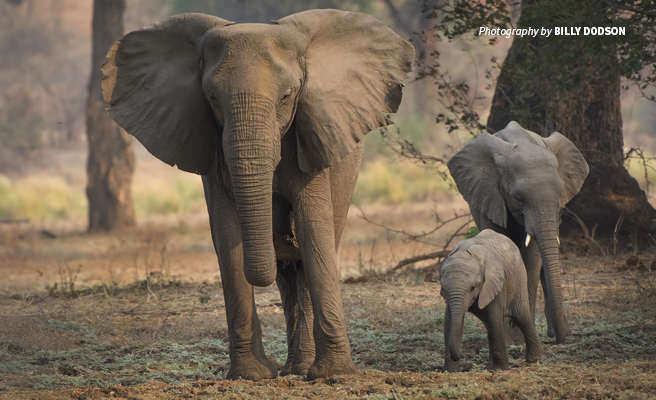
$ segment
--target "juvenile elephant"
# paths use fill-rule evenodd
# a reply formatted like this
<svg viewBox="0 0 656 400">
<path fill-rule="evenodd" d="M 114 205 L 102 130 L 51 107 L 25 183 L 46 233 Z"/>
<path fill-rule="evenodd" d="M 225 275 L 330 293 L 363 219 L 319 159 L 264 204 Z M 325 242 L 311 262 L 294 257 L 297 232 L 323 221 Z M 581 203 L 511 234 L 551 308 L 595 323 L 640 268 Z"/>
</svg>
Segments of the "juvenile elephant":
<svg viewBox="0 0 656 400">
<path fill-rule="evenodd" d="M 524 335 L 526 346 L 526 361 L 530 363 L 537 362 L 543 354 L 543 347 L 535 327 L 529 306 L 525 268 L 517 246 L 505 236 L 488 229 L 484 230 L 474 237 L 458 243 L 442 263 L 440 270 L 441 294 L 447 302 L 444 321 L 445 355 L 445 372 L 460 372 L 461 348 L 465 311 L 470 311 L 484 323 L 488 333 L 489 355 L 488 369 L 508 369 L 509 365 L 505 336 L 504 320 L 508 317 L 514 321 Z"/>
<path fill-rule="evenodd" d="M 557 131 L 545 138 L 524 129 L 514 121 L 493 136 L 485 133 L 472 140 L 449 160 L 448 167 L 460 192 L 469 204 L 475 222 L 479 229 L 490 229 L 508 236 L 520 248 L 527 271 L 529 296 L 532 313 L 534 317 L 537 288 L 541 272 L 549 336 L 556 336 L 557 343 L 565 343 L 567 331 L 560 277 L 558 226 L 559 211 L 580 189 L 589 171 L 588 165 L 574 144 Z"/>
<path fill-rule="evenodd" d="M 307 375 L 309 379 L 354 372 L 344 319 L 335 257 L 361 161 L 364 135 L 373 129 L 392 123 L 384 114 L 397 111 L 402 95 L 402 86 L 414 57 L 414 48 L 375 18 L 364 14 L 331 10 L 311 10 L 286 17 L 269 24 L 246 23 L 237 24 L 212 16 L 192 13 L 178 15 L 122 36 L 109 51 L 102 84 L 105 101 L 111 105 L 110 116 L 135 137 L 157 158 L 180 169 L 202 175 L 213 241 L 219 261 L 229 330 L 230 369 L 226 377 L 255 380 L 277 376 L 277 367 L 265 357 L 252 286 L 267 286 L 276 281 L 280 290 L 287 326 L 288 357 L 281 373 Z"/>
</svg>

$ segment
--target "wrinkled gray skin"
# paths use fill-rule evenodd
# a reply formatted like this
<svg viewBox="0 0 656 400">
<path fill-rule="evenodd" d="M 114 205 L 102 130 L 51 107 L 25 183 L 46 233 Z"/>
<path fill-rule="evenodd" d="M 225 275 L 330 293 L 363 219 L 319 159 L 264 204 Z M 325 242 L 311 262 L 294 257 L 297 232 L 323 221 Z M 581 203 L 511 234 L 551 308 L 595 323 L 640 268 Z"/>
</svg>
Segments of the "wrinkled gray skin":
<svg viewBox="0 0 656 400">
<path fill-rule="evenodd" d="M 534 317 L 537 288 L 542 273 L 542 281 L 549 336 L 555 336 L 558 343 L 565 343 L 568 330 L 563 308 L 563 300 L 560 276 L 558 226 L 559 211 L 580 189 L 589 171 L 588 165 L 576 147 L 566 138 L 556 131 L 546 138 L 526 130 L 514 121 L 494 135 L 484 133 L 467 144 L 447 162 L 449 169 L 461 194 L 469 204 L 475 222 L 479 229 L 490 229 L 508 236 L 520 250 L 527 270 L 529 298 L 532 313 Z M 527 234 L 534 238 L 526 245 Z"/>
<path fill-rule="evenodd" d="M 491 230 L 484 230 L 476 236 L 458 243 L 442 263 L 440 270 L 441 294 L 447 302 L 444 321 L 445 355 L 445 372 L 460 372 L 461 348 L 465 312 L 470 311 L 483 322 L 488 332 L 489 358 L 487 369 L 509 369 L 506 339 L 505 320 L 510 318 L 524 335 L 526 346 L 526 361 L 530 363 L 538 362 L 544 352 L 530 310 L 525 267 L 518 249 L 510 239 Z"/>
<path fill-rule="evenodd" d="M 104 69 L 103 92 L 106 102 L 111 103 L 110 116 L 162 161 L 202 175 L 213 240 L 219 260 L 229 329 L 231 367 L 226 377 L 255 380 L 276 377 L 278 370 L 264 354 L 252 286 L 266 286 L 278 282 L 287 323 L 288 359 L 280 373 L 307 375 L 309 379 L 355 372 L 345 327 L 336 262 L 336 253 L 362 157 L 362 137 L 372 129 L 391 123 L 383 113 L 396 111 L 401 100 L 401 88 L 414 56 L 414 48 L 370 15 L 333 10 L 314 10 L 295 14 L 269 24 L 237 24 L 204 14 L 181 14 L 123 36 L 110 50 Z"/>
</svg>

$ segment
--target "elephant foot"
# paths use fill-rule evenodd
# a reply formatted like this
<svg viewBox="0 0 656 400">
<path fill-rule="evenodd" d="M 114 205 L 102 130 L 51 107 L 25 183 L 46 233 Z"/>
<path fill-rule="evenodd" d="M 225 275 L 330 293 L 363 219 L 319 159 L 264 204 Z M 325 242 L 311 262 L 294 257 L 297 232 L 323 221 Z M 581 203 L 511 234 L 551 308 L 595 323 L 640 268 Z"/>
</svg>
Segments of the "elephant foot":
<svg viewBox="0 0 656 400">
<path fill-rule="evenodd" d="M 300 362 L 294 363 L 288 360 L 283 367 L 280 372 L 280 376 L 295 375 L 306 376 L 310 367 L 311 367 L 311 362 Z"/>
<path fill-rule="evenodd" d="M 540 343 L 540 345 L 536 347 L 530 348 L 527 347 L 526 352 L 526 362 L 529 363 L 535 363 L 539 361 L 543 355 L 544 353 L 544 348 Z"/>
<path fill-rule="evenodd" d="M 306 376 L 308 375 L 309 368 L 310 368 L 312 364 L 308 362 L 309 363 L 301 363 L 294 365 L 294 366 L 291 373 L 295 375 Z"/>
<path fill-rule="evenodd" d="M 554 327 L 548 317 L 547 320 L 547 333 L 548 337 L 553 338 L 556 336 Z M 568 322 L 567 318 L 565 316 L 564 320 L 565 328 L 565 332 L 566 336 L 571 336 L 572 332 L 570 325 Z"/>
<path fill-rule="evenodd" d="M 276 378 L 278 371 L 275 363 L 267 359 L 261 361 L 252 356 L 247 357 L 241 357 L 236 361 L 232 363 L 225 379 L 232 380 L 243 379 L 245 380 L 258 381 L 262 379 L 271 379 Z"/>
<path fill-rule="evenodd" d="M 494 360 L 490 359 L 487 364 L 486 369 L 490 371 L 495 370 L 508 370 L 509 368 L 509 363 L 507 359 L 503 360 L 498 360 L 495 362 Z"/>
<path fill-rule="evenodd" d="M 453 361 L 449 359 L 445 360 L 445 363 L 443 371 L 445 372 L 452 373 L 456 373 L 460 372 L 461 368 L 461 361 Z"/>
<path fill-rule="evenodd" d="M 292 368 L 293 364 L 291 360 L 289 359 L 288 359 L 283 366 L 280 371 L 280 376 L 286 376 L 292 374 Z"/>
<path fill-rule="evenodd" d="M 308 368 L 307 375 L 308 380 L 313 380 L 321 378 L 329 378 L 336 375 L 344 375 L 357 373 L 357 369 L 349 356 L 339 359 L 326 359 L 318 360 L 311 366 Z"/>
</svg>

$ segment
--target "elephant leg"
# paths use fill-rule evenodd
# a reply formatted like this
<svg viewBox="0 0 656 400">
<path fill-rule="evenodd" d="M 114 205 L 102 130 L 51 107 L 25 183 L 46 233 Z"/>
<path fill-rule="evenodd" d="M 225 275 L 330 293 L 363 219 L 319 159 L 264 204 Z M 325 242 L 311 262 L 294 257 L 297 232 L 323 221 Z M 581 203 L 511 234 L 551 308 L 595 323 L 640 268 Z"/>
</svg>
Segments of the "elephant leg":
<svg viewBox="0 0 656 400">
<path fill-rule="evenodd" d="M 341 287 L 336 262 L 335 232 L 329 182 L 325 173 L 318 173 L 303 188 L 299 194 L 299 200 L 294 210 L 296 234 L 299 245 L 313 310 L 313 334 L 315 342 L 316 359 L 308 371 L 308 379 L 325 378 L 333 375 L 355 373 L 356 369 L 351 358 L 350 347 L 346 332 L 341 295 Z"/>
<path fill-rule="evenodd" d="M 277 262 L 278 271 L 276 281 L 281 297 L 286 323 L 288 353 L 287 360 L 279 373 L 283 376 L 291 374 L 293 364 L 295 335 L 298 310 L 298 306 L 296 284 L 296 271 L 293 265 L 286 266 L 280 261 Z"/>
<path fill-rule="evenodd" d="M 259 380 L 265 378 L 274 378 L 277 374 L 277 366 L 266 357 L 262 343 L 262 333 L 260 323 L 256 313 L 253 288 L 246 280 L 243 267 L 243 255 L 240 230 L 235 209 L 231 206 L 219 181 L 215 175 L 202 177 L 208 211 L 213 242 L 218 258 L 224 295 L 229 335 L 229 346 L 230 368 L 227 374 L 227 379 L 236 379 Z"/>
<path fill-rule="evenodd" d="M 480 230 L 490 229 L 502 235 L 510 237 L 511 231 L 496 224 L 485 215 L 477 210 L 471 209 L 471 214 Z M 523 344 L 523 337 L 520 331 L 513 325 L 511 318 L 505 317 L 504 320 L 504 334 L 506 345 L 507 346 L 514 344 Z"/>
<path fill-rule="evenodd" d="M 480 316 L 487 330 L 489 350 L 489 360 L 487 366 L 488 370 L 498 369 L 505 370 L 509 369 L 508 354 L 506 343 L 506 339 L 504 311 L 505 296 L 500 295 L 487 306 L 480 314 Z"/>
<path fill-rule="evenodd" d="M 451 318 L 451 312 L 448 304 L 446 307 L 444 319 L 444 339 L 445 351 L 444 372 L 460 372 L 461 366 L 461 361 L 453 361 L 451 357 L 450 346 L 451 340 L 453 340 L 450 335 L 452 331 L 451 328 L 452 321 Z M 464 318 L 462 322 L 464 325 Z M 460 331 L 463 332 L 462 328 Z"/>
<path fill-rule="evenodd" d="M 313 317 L 312 306 L 306 278 L 301 261 L 297 261 L 296 265 L 283 267 L 279 262 L 277 282 L 281 294 L 287 327 L 287 334 L 288 354 L 286 362 L 281 371 L 282 376 L 291 374 L 298 375 L 306 375 L 315 358 L 315 346 L 312 334 L 312 322 Z"/>
<path fill-rule="evenodd" d="M 514 320 L 510 317 L 505 317 L 504 320 L 505 340 L 507 346 L 515 345 L 519 345 L 524 343 L 524 337 L 522 333 L 516 325 Z"/>
<path fill-rule="evenodd" d="M 523 334 L 526 345 L 526 361 L 529 363 L 534 363 L 540 360 L 544 352 L 544 349 L 536 329 L 530 310 L 527 296 L 524 291 L 513 303 L 511 306 L 512 310 L 512 317 L 515 323 Z"/>
<path fill-rule="evenodd" d="M 299 375 L 307 375 L 309 369 L 315 360 L 315 341 L 313 335 L 313 323 L 314 317 L 311 298 L 306 273 L 303 266 L 302 261 L 298 261 L 297 278 L 296 282 L 298 303 L 298 312 L 295 335 L 293 365 L 292 374 Z"/>
<path fill-rule="evenodd" d="M 555 337 L 554 321 L 549 317 L 554 314 L 551 314 L 549 308 L 549 296 L 547 287 L 545 274 L 543 269 L 541 269 L 540 274 L 540 280 L 542 287 L 543 292 L 545 299 L 545 304 L 544 309 L 547 321 L 547 333 L 549 337 Z M 566 315 L 563 310 L 563 315 L 565 327 L 565 331 L 567 335 L 571 335 L 571 328 L 568 322 Z"/>
</svg>

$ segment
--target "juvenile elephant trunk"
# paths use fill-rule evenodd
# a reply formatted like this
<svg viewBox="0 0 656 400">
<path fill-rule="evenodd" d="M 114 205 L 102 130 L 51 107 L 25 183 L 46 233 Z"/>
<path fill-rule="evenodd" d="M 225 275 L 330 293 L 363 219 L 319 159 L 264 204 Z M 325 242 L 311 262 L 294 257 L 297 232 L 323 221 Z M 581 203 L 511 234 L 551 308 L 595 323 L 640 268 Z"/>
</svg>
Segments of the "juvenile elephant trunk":
<svg viewBox="0 0 656 400">
<path fill-rule="evenodd" d="M 549 291 L 548 296 L 548 306 L 550 315 L 546 315 L 552 322 L 556 336 L 556 340 L 558 344 L 566 344 L 566 333 L 561 282 L 561 269 L 559 261 L 559 248 L 557 236 L 557 224 L 554 222 L 548 224 L 545 228 L 536 234 L 536 240 L 541 254 L 547 290 Z"/>
<path fill-rule="evenodd" d="M 464 314 L 466 310 L 464 306 L 464 302 L 461 300 L 450 300 L 449 304 L 451 317 L 450 326 L 449 343 L 447 343 L 451 360 L 456 362 L 461 360 L 462 357 L 461 352 L 461 345 L 463 329 Z"/>
<path fill-rule="evenodd" d="M 277 130 L 266 120 L 261 122 L 239 119 L 229 124 L 224 132 L 223 146 L 231 177 L 241 233 L 243 248 L 244 271 L 247 281 L 254 286 L 268 286 L 274 282 L 277 274 L 275 252 L 273 244 L 272 223 L 272 190 L 274 169 L 279 159 L 279 141 L 271 139 L 277 135 Z M 263 115 L 250 110 L 250 115 Z"/>
</svg>

